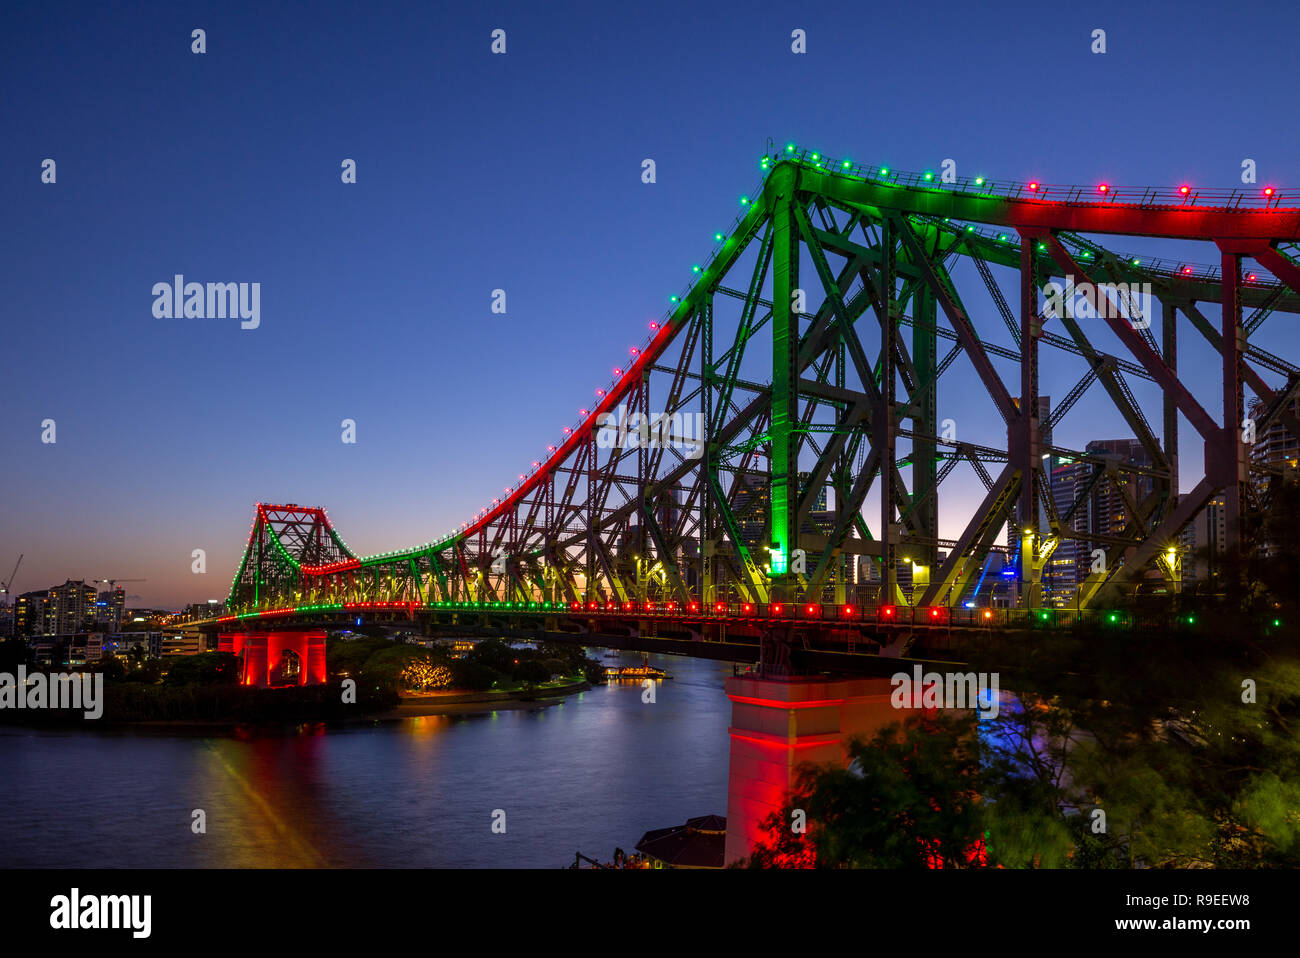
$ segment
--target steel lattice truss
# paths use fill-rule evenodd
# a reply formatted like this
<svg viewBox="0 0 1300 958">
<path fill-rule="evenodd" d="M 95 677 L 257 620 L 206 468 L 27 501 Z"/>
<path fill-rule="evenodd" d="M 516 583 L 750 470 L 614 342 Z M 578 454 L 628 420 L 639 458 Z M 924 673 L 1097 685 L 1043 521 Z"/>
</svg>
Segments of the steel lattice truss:
<svg viewBox="0 0 1300 958">
<path fill-rule="evenodd" d="M 1077 590 L 1080 608 L 1108 600 L 1165 557 L 1181 529 L 1214 496 L 1223 496 L 1230 544 L 1251 495 L 1243 386 L 1264 402 L 1258 431 L 1277 419 L 1300 435 L 1292 410 L 1300 369 L 1248 340 L 1269 314 L 1300 312 L 1300 270 L 1287 252 L 1300 235 L 1300 210 L 1273 195 L 1259 208 L 1237 196 L 1071 191 L 967 181 L 942 185 L 876 168 L 852 168 L 813 154 L 787 152 L 764 159 L 765 184 L 629 370 L 539 467 L 454 536 L 410 550 L 358 559 L 338 540 L 322 510 L 261 505 L 230 599 L 231 611 L 341 602 L 656 602 L 682 609 L 714 602 L 845 602 L 859 556 L 876 563 L 875 602 L 952 607 L 967 598 L 992 549 L 1016 556 L 1022 606 L 1040 604 L 1043 567 L 1062 540 L 1103 541 L 1108 561 Z M 1046 442 L 1086 391 L 1100 389 L 1140 443 L 1151 465 L 1133 465 Z M 1005 437 L 983 445 L 944 437 L 938 419 L 940 381 L 955 363 L 970 363 L 984 391 L 959 402 L 989 404 L 1005 424 Z M 1214 416 L 1178 378 L 1180 318 L 1219 356 L 1224 415 Z M 1217 267 L 1142 261 L 1111 251 L 1128 237 L 1153 237 L 1214 243 Z M 938 535 L 942 484 L 959 468 L 977 476 L 986 492 L 954 540 Z M 1069 354 L 1078 377 L 1045 423 L 1038 411 L 1040 352 Z M 1045 489 L 1045 454 L 1091 464 L 1091 477 L 1071 508 L 1062 511 Z M 1123 504 L 1124 520 L 1108 535 L 1076 530 L 1073 520 L 1085 497 L 1108 485 Z M 1186 420 L 1204 440 L 1206 468 L 1191 492 L 1179 495 L 1178 423 Z M 1159 309 L 1143 323 L 1106 301 L 1102 284 L 1150 284 Z M 1044 288 L 1067 280 L 1093 308 L 1091 318 L 1044 309 Z M 1152 381 L 1163 393 L 1161 422 L 1153 425 L 1129 388 L 1133 380 Z M 903 555 L 934 572 L 904 595 L 895 578 Z M 1014 279 L 1019 293 L 1009 304 L 996 276 Z M 1217 326 L 1200 310 L 1215 303 Z M 1094 344 L 1104 329 L 1110 352 Z M 1019 381 L 999 373 L 1011 363 Z M 824 489 L 834 503 L 818 509 Z"/>
</svg>

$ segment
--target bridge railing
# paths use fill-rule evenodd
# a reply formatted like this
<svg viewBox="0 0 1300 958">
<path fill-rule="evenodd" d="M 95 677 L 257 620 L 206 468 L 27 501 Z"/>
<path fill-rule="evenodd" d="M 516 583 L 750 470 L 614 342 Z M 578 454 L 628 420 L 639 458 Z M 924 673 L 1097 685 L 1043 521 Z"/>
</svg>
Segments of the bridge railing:
<svg viewBox="0 0 1300 958">
<path fill-rule="evenodd" d="M 1031 609 L 1012 609 L 965 605 L 957 607 L 895 604 L 865 605 L 800 602 L 753 603 L 728 601 L 703 602 L 590 600 L 578 601 L 530 601 L 434 602 L 392 601 L 327 603 L 269 608 L 226 615 L 216 621 L 222 625 L 261 620 L 332 615 L 385 614 L 406 617 L 430 613 L 502 616 L 559 616 L 592 619 L 661 619 L 695 623 L 722 622 L 759 626 L 766 624 L 795 625 L 816 624 L 828 630 L 876 626 L 930 630 L 969 629 L 1049 629 L 1087 623 L 1122 629 L 1134 628 L 1133 615 L 1123 610 L 1077 610 L 1046 607 Z M 1195 615 L 1171 612 L 1165 625 L 1194 625 Z"/>
</svg>

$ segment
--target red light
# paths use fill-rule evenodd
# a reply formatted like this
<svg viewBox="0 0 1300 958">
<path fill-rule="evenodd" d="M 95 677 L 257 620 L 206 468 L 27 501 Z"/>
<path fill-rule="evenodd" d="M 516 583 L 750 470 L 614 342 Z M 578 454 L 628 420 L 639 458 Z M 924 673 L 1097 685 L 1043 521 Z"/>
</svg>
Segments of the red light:
<svg viewBox="0 0 1300 958">
<path fill-rule="evenodd" d="M 1182 271 L 1184 275 L 1192 275 L 1192 267 L 1188 266 L 1184 266 Z"/>
<path fill-rule="evenodd" d="M 844 606 L 843 612 L 846 617 L 851 617 L 854 613 L 853 606 Z"/>
<path fill-rule="evenodd" d="M 743 609 L 744 613 L 749 614 L 754 611 L 753 606 L 748 604 L 744 604 Z"/>
<path fill-rule="evenodd" d="M 654 603 L 647 602 L 644 608 L 648 611 L 654 611 Z"/>
<path fill-rule="evenodd" d="M 639 354 L 639 349 L 635 346 L 630 348 L 630 353 L 634 356 Z"/>
<path fill-rule="evenodd" d="M 1033 191 L 1037 191 L 1039 187 L 1039 183 L 1035 181 L 1028 184 L 1028 188 Z"/>
<path fill-rule="evenodd" d="M 656 330 L 660 327 L 657 322 L 653 321 L 649 323 L 649 328 L 652 330 Z"/>
<path fill-rule="evenodd" d="M 588 410 L 584 408 L 580 410 L 580 415 L 584 416 L 584 417 L 588 415 Z"/>
<path fill-rule="evenodd" d="M 772 607 L 774 614 L 781 614 L 782 608 L 780 604 L 776 604 Z"/>
<path fill-rule="evenodd" d="M 615 376 L 622 376 L 624 371 L 620 368 L 614 368 L 613 372 Z"/>
<path fill-rule="evenodd" d="M 1107 193 L 1109 190 L 1108 184 L 1103 183 L 1098 186 L 1098 191 L 1103 194 Z"/>
<path fill-rule="evenodd" d="M 716 604 L 715 609 L 716 611 L 720 612 L 724 611 L 724 604 L 720 602 Z"/>
<path fill-rule="evenodd" d="M 932 618 L 937 618 L 939 614 L 939 609 L 931 609 L 930 613 Z"/>
<path fill-rule="evenodd" d="M 1190 187 L 1186 185 L 1184 185 L 1179 188 L 1179 194 L 1186 196 L 1190 193 Z"/>
<path fill-rule="evenodd" d="M 698 603 L 690 603 L 690 611 L 694 612 L 699 610 L 699 606 Z"/>
<path fill-rule="evenodd" d="M 883 614 L 888 617 L 892 617 L 894 614 L 894 607 L 888 606 L 882 609 Z"/>
<path fill-rule="evenodd" d="M 1263 192 L 1266 197 L 1273 197 L 1275 190 L 1271 187 L 1266 187 Z"/>
<path fill-rule="evenodd" d="M 807 605 L 806 610 L 807 614 L 813 614 L 816 610 L 816 606 L 812 605 Z"/>
<path fill-rule="evenodd" d="M 605 391 L 601 388 L 596 388 L 595 392 L 597 396 L 605 396 Z"/>
<path fill-rule="evenodd" d="M 1247 282 L 1256 282 L 1257 278 L 1256 274 L 1250 273 L 1247 277 Z"/>
</svg>

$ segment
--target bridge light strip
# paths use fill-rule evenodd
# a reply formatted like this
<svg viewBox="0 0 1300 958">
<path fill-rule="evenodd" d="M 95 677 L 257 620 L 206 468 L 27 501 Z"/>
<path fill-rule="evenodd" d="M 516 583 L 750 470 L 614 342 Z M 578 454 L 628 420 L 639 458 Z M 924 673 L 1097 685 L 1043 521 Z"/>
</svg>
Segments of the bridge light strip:
<svg viewBox="0 0 1300 958">
<path fill-rule="evenodd" d="M 872 610 L 848 605 L 825 605 L 810 602 L 787 611 L 782 603 L 762 604 L 715 602 L 712 609 L 702 609 L 700 602 L 690 602 L 679 614 L 677 603 L 593 601 L 584 602 L 518 601 L 437 601 L 424 603 L 413 601 L 380 601 L 306 604 L 220 616 L 211 621 L 226 623 L 251 619 L 313 613 L 403 610 L 407 612 L 444 610 L 461 611 L 515 610 L 519 612 L 548 613 L 567 611 L 589 614 L 626 616 L 649 613 L 692 618 L 713 617 L 757 621 L 775 618 L 814 618 L 868 620 L 909 625 L 965 626 L 992 625 L 996 617 L 1007 628 L 1045 623 L 1050 626 L 1065 625 L 1096 619 L 1121 628 L 1131 628 L 1133 624 L 1128 614 L 1113 610 L 1060 610 L 1053 608 L 1002 610 L 999 616 L 989 607 L 964 606 L 960 608 L 878 605 Z M 1196 615 L 1176 615 L 1169 621 L 1181 625 L 1196 625 Z M 1058 613 L 1069 615 L 1069 622 L 1057 622 Z M 1280 620 L 1273 620 L 1273 627 L 1280 627 Z"/>
</svg>

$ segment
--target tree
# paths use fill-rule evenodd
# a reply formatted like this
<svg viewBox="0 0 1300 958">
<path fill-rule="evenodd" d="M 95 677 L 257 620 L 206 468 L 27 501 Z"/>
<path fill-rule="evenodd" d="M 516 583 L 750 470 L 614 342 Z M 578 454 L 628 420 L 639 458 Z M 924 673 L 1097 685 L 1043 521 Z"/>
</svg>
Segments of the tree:
<svg viewBox="0 0 1300 958">
<path fill-rule="evenodd" d="M 551 670 L 542 662 L 536 659 L 526 659 L 515 666 L 513 675 L 515 679 L 529 686 L 540 685 L 550 680 Z"/>
<path fill-rule="evenodd" d="M 520 657 L 517 651 L 499 639 L 485 639 L 478 642 L 466 655 L 466 659 L 483 665 L 505 675 L 513 674 L 516 659 Z"/>
<path fill-rule="evenodd" d="M 98 671 L 104 674 L 106 681 L 113 680 L 118 680 L 125 677 L 127 673 L 127 669 L 124 663 L 118 657 L 109 655 L 104 657 L 100 660 Z"/>
<path fill-rule="evenodd" d="M 230 652 L 208 652 L 189 656 L 179 657 L 171 662 L 164 683 L 169 686 L 212 685 L 233 685 L 239 682 L 239 659 Z"/>
<path fill-rule="evenodd" d="M 367 680 L 388 688 L 425 688 L 432 679 L 433 670 L 437 663 L 430 651 L 419 646 L 389 643 L 387 647 L 379 649 L 366 660 L 361 672 Z"/>
<path fill-rule="evenodd" d="M 481 663 L 468 658 L 453 660 L 450 666 L 453 677 L 452 684 L 453 688 L 471 691 L 481 691 L 490 689 L 502 677 L 500 673 Z"/>
<path fill-rule="evenodd" d="M 850 766 L 806 766 L 799 774 L 796 789 L 781 812 L 764 822 L 765 837 L 748 860 L 751 867 L 855 867 L 916 869 L 939 866 L 958 867 L 980 864 L 986 821 L 980 801 L 981 770 L 972 716 L 920 713 L 903 723 L 888 726 L 869 741 L 854 739 L 849 743 Z M 807 824 L 807 838 L 797 838 L 791 823 L 802 818 Z"/>
</svg>

